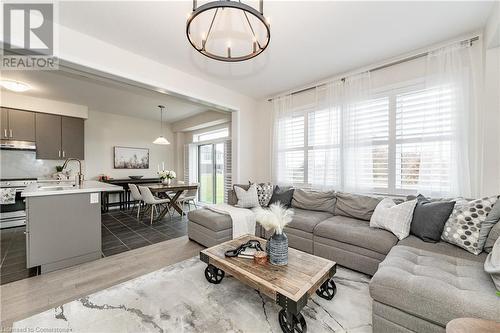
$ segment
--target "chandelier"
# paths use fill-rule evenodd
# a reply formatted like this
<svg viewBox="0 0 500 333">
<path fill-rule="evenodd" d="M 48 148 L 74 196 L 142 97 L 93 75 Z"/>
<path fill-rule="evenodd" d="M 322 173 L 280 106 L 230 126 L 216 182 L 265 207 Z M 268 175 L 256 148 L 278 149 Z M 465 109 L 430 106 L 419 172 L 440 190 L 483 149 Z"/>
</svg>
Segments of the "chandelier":
<svg viewBox="0 0 500 333">
<path fill-rule="evenodd" d="M 225 0 L 208 2 L 198 7 L 196 0 L 193 0 L 193 10 L 187 19 L 186 30 L 187 37 L 192 46 L 200 53 L 210 58 L 221 61 L 232 62 L 237 62 L 247 60 L 256 57 L 265 50 L 269 43 L 270 39 L 270 21 L 264 17 L 263 10 L 263 0 L 258 1 L 259 9 L 253 7 L 238 1 Z"/>
</svg>

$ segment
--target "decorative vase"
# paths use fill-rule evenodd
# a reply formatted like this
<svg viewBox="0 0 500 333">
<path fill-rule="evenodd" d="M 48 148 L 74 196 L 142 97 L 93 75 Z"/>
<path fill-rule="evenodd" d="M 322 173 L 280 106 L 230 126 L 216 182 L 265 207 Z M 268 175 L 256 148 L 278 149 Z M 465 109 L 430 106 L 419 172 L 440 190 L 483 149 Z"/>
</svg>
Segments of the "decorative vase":
<svg viewBox="0 0 500 333">
<path fill-rule="evenodd" d="M 271 264 L 280 266 L 287 265 L 288 261 L 288 240 L 287 236 L 283 233 L 280 234 L 274 233 L 269 240 L 268 243 L 269 260 Z"/>
<path fill-rule="evenodd" d="M 171 180 L 170 178 L 166 178 L 162 180 L 162 183 L 168 186 L 171 185 Z"/>
</svg>

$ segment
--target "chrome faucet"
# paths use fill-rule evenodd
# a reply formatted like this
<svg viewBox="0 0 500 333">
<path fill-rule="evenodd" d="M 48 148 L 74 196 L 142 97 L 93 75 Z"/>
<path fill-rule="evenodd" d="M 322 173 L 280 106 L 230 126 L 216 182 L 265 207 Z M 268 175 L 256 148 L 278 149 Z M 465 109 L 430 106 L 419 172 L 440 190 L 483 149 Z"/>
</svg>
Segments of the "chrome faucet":
<svg viewBox="0 0 500 333">
<path fill-rule="evenodd" d="M 77 161 L 79 164 L 79 171 L 76 177 L 76 185 L 77 183 L 80 187 L 82 185 L 84 180 L 84 176 L 82 173 L 82 165 L 80 160 L 75 158 L 69 158 L 67 159 L 66 159 L 62 167 L 63 171 L 67 166 L 67 164 L 71 161 Z"/>
</svg>

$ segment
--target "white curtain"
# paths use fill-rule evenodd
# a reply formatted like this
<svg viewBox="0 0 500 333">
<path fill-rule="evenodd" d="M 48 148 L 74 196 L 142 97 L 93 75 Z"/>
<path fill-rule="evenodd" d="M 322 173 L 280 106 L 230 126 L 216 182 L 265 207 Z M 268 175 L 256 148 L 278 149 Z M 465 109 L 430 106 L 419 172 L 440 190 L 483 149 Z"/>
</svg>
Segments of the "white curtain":
<svg viewBox="0 0 500 333">
<path fill-rule="evenodd" d="M 273 160 L 273 180 L 276 184 L 283 185 L 293 185 L 293 170 L 297 169 L 297 165 L 294 165 L 294 153 L 297 158 L 297 152 L 290 150 L 301 143 L 293 140 L 293 136 L 298 136 L 298 133 L 293 133 L 293 120 L 292 97 L 291 95 L 275 98 L 273 101 L 273 150 L 272 154 Z"/>
<path fill-rule="evenodd" d="M 373 171 L 376 166 L 376 155 L 374 155 L 373 148 L 377 128 L 373 126 L 373 116 L 368 112 L 371 112 L 370 103 L 370 73 L 364 73 L 352 77 L 346 78 L 341 86 L 342 106 L 342 138 L 343 154 L 342 158 L 343 162 L 343 190 L 351 192 L 375 192 L 375 183 L 373 175 Z"/>
<path fill-rule="evenodd" d="M 468 44 L 456 43 L 456 44 L 430 52 L 427 57 L 425 88 L 428 96 L 426 101 L 432 106 L 432 112 L 426 112 L 420 123 L 422 133 L 440 133 L 442 137 L 435 141 L 429 141 L 424 134 L 418 148 L 420 152 L 420 165 L 418 185 L 419 192 L 432 196 L 451 196 L 480 197 L 482 190 L 482 139 L 483 135 L 481 126 L 482 122 L 478 96 L 481 89 L 481 69 L 474 59 L 481 59 L 475 52 L 480 52 L 481 47 L 472 47 Z"/>
</svg>

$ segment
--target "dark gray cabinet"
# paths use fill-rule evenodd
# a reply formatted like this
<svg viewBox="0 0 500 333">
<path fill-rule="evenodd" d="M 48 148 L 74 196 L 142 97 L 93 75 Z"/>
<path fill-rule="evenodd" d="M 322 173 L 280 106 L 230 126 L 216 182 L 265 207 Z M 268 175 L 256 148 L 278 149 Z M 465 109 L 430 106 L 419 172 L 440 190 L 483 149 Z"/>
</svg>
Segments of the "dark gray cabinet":
<svg viewBox="0 0 500 333">
<path fill-rule="evenodd" d="M 37 159 L 57 159 L 76 158 L 82 160 L 84 159 L 84 119 L 48 114 L 36 113 L 36 133 Z"/>
<path fill-rule="evenodd" d="M 61 142 L 61 116 L 41 113 L 36 113 L 36 159 L 62 159 Z"/>
<path fill-rule="evenodd" d="M 1 138 L 3 139 L 25 141 L 35 141 L 35 113 L 30 111 L 19 110 L 6 108 L 1 107 Z"/>
<path fill-rule="evenodd" d="M 66 117 L 62 117 L 62 124 L 61 128 L 62 130 L 61 140 L 62 158 L 76 158 L 82 160 L 84 159 L 84 120 L 79 118 Z"/>
</svg>

